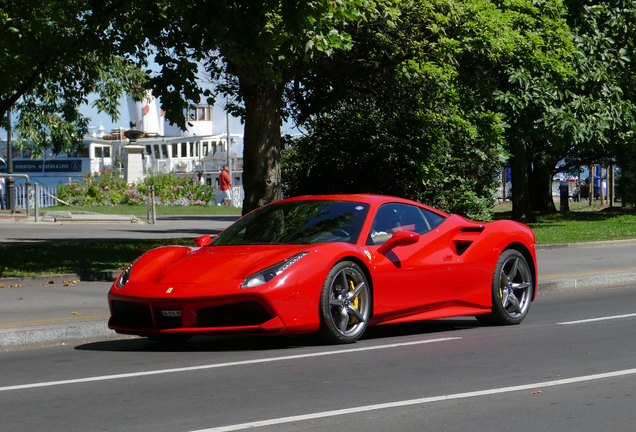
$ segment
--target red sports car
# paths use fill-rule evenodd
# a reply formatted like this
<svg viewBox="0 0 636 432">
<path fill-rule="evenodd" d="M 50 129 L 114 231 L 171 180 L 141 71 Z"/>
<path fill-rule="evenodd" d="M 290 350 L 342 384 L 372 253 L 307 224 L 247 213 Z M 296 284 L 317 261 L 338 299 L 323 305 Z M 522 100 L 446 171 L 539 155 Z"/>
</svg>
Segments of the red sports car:
<svg viewBox="0 0 636 432">
<path fill-rule="evenodd" d="M 525 318 L 536 292 L 537 271 L 534 233 L 527 226 L 511 221 L 481 223 L 445 213 L 409 200 L 378 195 L 323 195 L 292 198 L 263 206 L 240 219 L 216 237 L 205 236 L 195 239 L 196 247 L 170 246 L 150 250 L 132 263 L 122 272 L 108 294 L 111 316 L 108 326 L 120 333 L 147 336 L 156 341 L 175 342 L 186 340 L 193 335 L 234 335 L 316 333 L 333 343 L 351 343 L 361 337 L 367 326 L 446 317 L 475 315 L 480 322 L 491 324 L 518 324 Z"/>
</svg>

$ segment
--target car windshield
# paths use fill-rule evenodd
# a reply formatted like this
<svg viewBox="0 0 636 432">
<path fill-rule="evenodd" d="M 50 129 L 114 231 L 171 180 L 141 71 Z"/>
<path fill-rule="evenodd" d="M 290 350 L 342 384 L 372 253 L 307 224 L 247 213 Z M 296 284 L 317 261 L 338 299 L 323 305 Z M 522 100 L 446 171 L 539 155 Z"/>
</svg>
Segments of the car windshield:
<svg viewBox="0 0 636 432">
<path fill-rule="evenodd" d="M 356 243 L 369 210 L 368 204 L 348 201 L 305 200 L 272 204 L 262 207 L 244 217 L 228 228 L 213 240 L 213 246 L 233 245 L 252 245 L 261 244 L 265 245 L 284 244 L 313 244 L 331 242 L 343 242 Z"/>
</svg>

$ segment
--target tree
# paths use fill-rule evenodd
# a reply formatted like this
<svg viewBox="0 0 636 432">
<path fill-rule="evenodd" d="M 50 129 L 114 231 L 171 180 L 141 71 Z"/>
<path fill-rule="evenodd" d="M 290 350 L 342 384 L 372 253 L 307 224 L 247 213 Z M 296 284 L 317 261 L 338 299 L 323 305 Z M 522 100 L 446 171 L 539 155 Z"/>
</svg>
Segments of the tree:
<svg viewBox="0 0 636 432">
<path fill-rule="evenodd" d="M 410 17 L 415 22 L 423 23 L 411 49 L 412 57 L 389 73 L 361 80 L 356 76 L 341 76 L 344 97 L 337 103 L 317 113 L 305 111 L 304 103 L 322 97 L 315 92 L 302 96 L 296 106 L 298 119 L 306 119 L 302 126 L 308 130 L 307 136 L 291 142 L 285 152 L 283 177 L 286 195 L 325 193 L 378 193 L 415 199 L 447 211 L 475 218 L 488 219 L 492 208 L 492 199 L 497 170 L 501 165 L 503 128 L 497 115 L 482 109 L 483 102 L 467 89 L 488 59 L 483 55 L 463 77 L 459 72 L 458 62 L 465 53 L 466 45 L 458 28 L 469 17 L 474 20 L 480 16 L 462 5 L 439 4 Z M 372 58 L 375 50 L 375 33 L 352 33 L 353 47 L 349 55 L 359 58 Z M 313 70 L 295 82 L 328 80 L 321 70 Z M 314 89 L 318 87 L 312 84 L 304 87 Z M 453 20 L 446 18 L 452 10 Z"/>
<path fill-rule="evenodd" d="M 118 100 L 124 92 L 140 95 L 140 85 L 146 77 L 140 70 L 121 56 L 139 52 L 136 43 L 131 43 L 130 36 L 124 29 L 123 22 L 131 17 L 128 2 L 121 0 L 108 0 L 100 2 L 67 0 L 47 1 L 22 0 L 0 2 L 0 123 L 11 109 L 20 113 L 15 129 L 19 135 L 36 146 L 36 153 L 50 147 L 57 151 L 68 150 L 78 143 L 87 132 L 88 120 L 78 111 L 91 93 L 98 94 L 94 106 L 116 120 L 118 116 Z"/>
<path fill-rule="evenodd" d="M 563 84 L 572 74 L 570 64 L 574 49 L 564 17 L 564 9 L 559 1 L 546 0 L 539 2 L 509 2 L 505 1 L 498 3 L 502 18 L 512 30 L 509 34 L 508 42 L 514 45 L 506 56 L 498 59 L 490 84 L 494 98 L 493 109 L 502 114 L 508 124 L 507 137 L 512 179 L 513 219 L 532 223 L 535 219 L 532 209 L 529 168 L 532 164 L 530 148 L 548 140 L 559 145 L 562 143 L 558 133 L 554 133 L 554 126 L 546 120 L 554 106 L 559 105 L 563 95 Z"/>
<path fill-rule="evenodd" d="M 634 72 L 636 57 L 636 43 L 633 38 L 636 27 L 636 0 L 611 0 L 600 2 L 581 3 L 582 7 L 570 9 L 570 16 L 576 17 L 577 26 L 574 30 L 574 38 L 579 50 L 579 54 L 576 65 L 579 72 L 580 106 L 586 107 L 589 114 L 576 139 L 578 152 L 568 158 L 588 164 L 617 161 L 622 169 L 620 188 L 623 192 L 631 195 L 636 186 L 628 184 L 634 177 L 632 158 L 634 154 L 635 142 L 634 131 L 636 127 L 636 79 Z M 597 134 L 589 133 L 596 129 Z"/>
<path fill-rule="evenodd" d="M 153 22 L 161 22 L 162 31 L 149 34 L 149 39 L 158 49 L 157 63 L 161 65 L 162 73 L 151 79 L 151 84 L 168 114 L 180 113 L 187 104 L 186 100 L 197 100 L 202 94 L 213 100 L 214 95 L 201 89 L 196 83 L 199 61 L 203 61 L 206 73 L 220 79 L 225 72 L 233 77 L 237 86 L 235 95 L 244 106 L 241 111 L 245 123 L 244 146 L 244 185 L 246 197 L 242 207 L 244 213 L 281 197 L 280 163 L 281 137 L 280 129 L 285 107 L 283 96 L 287 85 L 294 87 L 294 79 L 313 69 L 323 71 L 322 81 L 308 89 L 308 80 L 296 87 L 297 93 L 315 94 L 316 85 L 321 87 L 320 97 L 306 98 L 306 112 L 315 112 L 337 101 L 342 96 L 340 78 L 349 75 L 368 76 L 390 70 L 409 56 L 408 47 L 414 42 L 409 37 L 390 38 L 391 33 L 406 35 L 398 30 L 402 23 L 414 28 L 421 24 L 401 19 L 412 10 L 429 6 L 426 2 L 407 0 L 387 0 L 371 3 L 354 0 L 315 0 L 305 1 L 283 0 L 256 3 L 250 0 L 228 1 L 189 1 L 165 2 Z M 372 31 L 383 34 L 388 42 L 372 59 L 345 55 L 353 48 L 351 32 Z M 179 115 L 171 118 L 181 124 L 184 120 Z"/>
<path fill-rule="evenodd" d="M 636 21 L 634 1 L 611 1 L 592 4 L 581 2 L 568 2 L 568 21 L 574 26 L 569 36 L 575 48 L 569 56 L 571 69 L 552 81 L 559 84 L 544 97 L 537 98 L 545 107 L 535 119 L 535 123 L 526 146 L 526 170 L 530 179 L 528 189 L 532 210 L 547 211 L 556 211 L 552 200 L 551 181 L 555 173 L 564 170 L 573 170 L 575 165 L 589 164 L 611 159 L 611 153 L 620 154 L 626 146 L 632 146 L 634 123 L 634 91 L 635 85 L 632 68 L 635 47 L 632 38 Z M 558 169 L 556 164 L 564 159 L 567 163 Z"/>
<path fill-rule="evenodd" d="M 494 180 L 493 164 L 498 162 L 497 144 L 501 138 L 501 130 L 496 127 L 502 115 L 507 122 L 506 137 L 509 152 L 512 156 L 514 196 L 518 219 L 532 220 L 528 173 L 528 144 L 549 136 L 550 129 L 541 124 L 549 107 L 556 99 L 554 93 L 571 72 L 567 62 L 574 48 L 563 16 L 564 10 L 557 1 L 533 2 L 493 2 L 485 0 L 455 1 L 449 10 L 440 5 L 429 7 L 414 20 L 425 24 L 417 28 L 420 40 L 428 42 L 415 45 L 413 61 L 446 70 L 447 77 L 434 76 L 427 82 L 416 68 L 403 74 L 395 81 L 406 81 L 409 75 L 416 77 L 412 82 L 401 87 L 394 83 L 381 94 L 375 90 L 377 83 L 373 82 L 360 91 L 352 80 L 344 81 L 355 94 L 352 98 L 360 107 L 355 114 L 350 112 L 356 105 L 347 99 L 340 108 L 329 111 L 326 119 L 317 118 L 311 137 L 299 144 L 295 151 L 305 152 L 313 158 L 298 173 L 302 176 L 319 170 L 320 161 L 344 161 L 348 156 L 340 150 L 339 159 L 334 156 L 336 149 L 351 145 L 356 136 L 360 136 L 376 159 L 365 168 L 377 178 L 389 179 L 396 166 L 389 164 L 391 152 L 398 153 L 394 158 L 404 158 L 421 171 L 411 170 L 407 175 L 420 181 L 434 172 L 437 184 L 444 185 L 446 179 L 456 176 L 459 181 L 439 195 L 450 198 L 456 192 L 472 192 L 474 199 L 492 199 L 488 187 Z M 379 132 L 373 121 L 360 127 L 365 112 L 388 129 Z M 426 189 L 416 183 L 412 190 L 401 189 L 399 194 L 413 197 Z M 376 152 L 392 141 L 400 142 L 380 158 Z M 470 134 L 456 133 L 457 118 L 461 118 Z M 467 212 L 455 203 L 441 203 L 446 210 Z M 450 157 L 446 164 L 438 164 L 433 156 L 439 152 Z M 368 157 L 363 148 L 358 148 L 349 159 Z M 365 45 L 352 32 L 354 52 Z M 322 160 L 317 156 L 322 149 L 336 147 Z M 427 106 L 428 102 L 438 100 L 440 94 L 445 95 L 442 102 L 435 106 Z M 404 133 L 388 128 L 393 124 L 403 125 Z M 407 107 L 403 111 L 390 105 L 392 100 Z M 365 103 L 363 94 L 374 95 Z M 320 80 L 320 74 L 313 74 L 311 79 Z M 375 116 L 376 111 L 384 113 L 384 117 Z M 473 183 L 476 176 L 482 184 Z M 329 145 L 334 140 L 342 145 Z M 388 174 L 381 169 L 388 165 Z"/>
</svg>

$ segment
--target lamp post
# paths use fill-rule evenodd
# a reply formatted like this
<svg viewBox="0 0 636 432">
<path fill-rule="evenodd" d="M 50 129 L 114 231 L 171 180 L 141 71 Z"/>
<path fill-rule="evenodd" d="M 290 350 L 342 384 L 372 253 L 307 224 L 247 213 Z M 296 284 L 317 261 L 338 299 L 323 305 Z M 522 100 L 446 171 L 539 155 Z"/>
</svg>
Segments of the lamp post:
<svg viewBox="0 0 636 432">
<path fill-rule="evenodd" d="M 11 110 L 8 110 L 8 119 L 7 142 L 7 148 L 8 152 L 7 157 L 7 175 L 13 174 L 12 146 L 11 141 L 12 130 L 11 115 Z M 15 181 L 13 177 L 8 177 L 6 184 L 7 189 L 6 192 L 6 204 L 8 209 L 13 213 L 15 210 L 15 204 L 14 199 L 15 191 Z"/>
<path fill-rule="evenodd" d="M 227 163 L 229 172 L 228 172 L 230 179 L 231 181 L 232 179 L 232 175 L 231 154 L 231 146 L 230 125 L 230 115 L 229 108 L 226 113 L 227 123 Z M 228 105 L 229 103 L 229 97 L 228 99 Z M 232 195 L 231 194 L 233 200 L 233 193 Z"/>
</svg>

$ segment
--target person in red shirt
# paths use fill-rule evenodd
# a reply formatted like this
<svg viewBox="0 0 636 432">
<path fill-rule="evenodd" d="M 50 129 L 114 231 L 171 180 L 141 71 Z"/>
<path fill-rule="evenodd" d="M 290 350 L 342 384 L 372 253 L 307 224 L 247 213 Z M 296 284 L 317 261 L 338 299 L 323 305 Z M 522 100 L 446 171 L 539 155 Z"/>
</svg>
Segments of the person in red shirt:
<svg viewBox="0 0 636 432">
<path fill-rule="evenodd" d="M 225 206 L 229 206 L 231 202 L 231 187 L 232 189 L 231 179 L 228 173 L 229 169 L 228 165 L 224 165 L 221 173 L 219 177 L 219 183 L 220 189 L 223 195 L 223 199 L 221 204 Z"/>
</svg>

